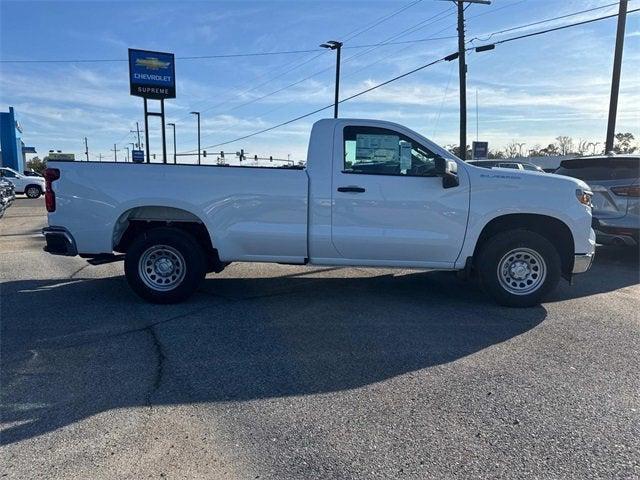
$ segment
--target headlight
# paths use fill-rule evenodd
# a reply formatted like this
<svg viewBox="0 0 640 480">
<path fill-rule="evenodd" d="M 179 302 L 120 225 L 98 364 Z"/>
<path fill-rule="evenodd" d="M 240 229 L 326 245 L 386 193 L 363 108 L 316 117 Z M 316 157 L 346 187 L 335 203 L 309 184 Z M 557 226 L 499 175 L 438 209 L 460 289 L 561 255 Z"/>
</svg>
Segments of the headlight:
<svg viewBox="0 0 640 480">
<path fill-rule="evenodd" d="M 591 201 L 593 194 L 591 191 L 578 188 L 575 192 L 577 198 L 579 202 L 585 205 L 590 207 L 592 206 Z"/>
</svg>

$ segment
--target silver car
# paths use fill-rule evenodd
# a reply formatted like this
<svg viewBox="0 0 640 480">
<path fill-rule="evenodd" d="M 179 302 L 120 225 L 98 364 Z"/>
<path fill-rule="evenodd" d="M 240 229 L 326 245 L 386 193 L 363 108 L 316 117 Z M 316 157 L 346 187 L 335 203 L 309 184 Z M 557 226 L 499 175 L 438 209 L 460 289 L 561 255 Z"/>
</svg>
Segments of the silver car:
<svg viewBox="0 0 640 480">
<path fill-rule="evenodd" d="M 594 194 L 592 199 L 593 209 L 593 227 L 596 232 L 598 243 L 605 244 L 624 245 L 637 247 L 640 242 L 639 234 L 640 230 L 640 156 L 630 155 L 612 155 L 606 156 L 581 157 L 562 161 L 555 173 L 580 179 L 588 183 Z"/>
</svg>

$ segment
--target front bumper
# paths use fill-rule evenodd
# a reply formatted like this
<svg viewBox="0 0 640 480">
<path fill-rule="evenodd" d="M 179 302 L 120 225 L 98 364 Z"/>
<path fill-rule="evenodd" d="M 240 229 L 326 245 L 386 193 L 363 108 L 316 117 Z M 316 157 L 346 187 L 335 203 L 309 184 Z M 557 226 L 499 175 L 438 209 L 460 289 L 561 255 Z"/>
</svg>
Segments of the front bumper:
<svg viewBox="0 0 640 480">
<path fill-rule="evenodd" d="M 572 273 L 575 274 L 583 273 L 589 270 L 592 264 L 595 253 L 575 255 L 574 258 L 574 264 L 573 268 Z"/>
<path fill-rule="evenodd" d="M 56 255 L 74 256 L 78 253 L 74 238 L 64 227 L 47 227 L 43 228 L 42 232 L 46 240 L 46 244 L 43 251 Z"/>
<path fill-rule="evenodd" d="M 590 229 L 588 244 L 588 250 L 586 253 L 574 254 L 574 262 L 572 272 L 572 274 L 576 274 L 583 273 L 589 270 L 592 264 L 595 255 L 596 235 L 594 230 Z"/>
</svg>

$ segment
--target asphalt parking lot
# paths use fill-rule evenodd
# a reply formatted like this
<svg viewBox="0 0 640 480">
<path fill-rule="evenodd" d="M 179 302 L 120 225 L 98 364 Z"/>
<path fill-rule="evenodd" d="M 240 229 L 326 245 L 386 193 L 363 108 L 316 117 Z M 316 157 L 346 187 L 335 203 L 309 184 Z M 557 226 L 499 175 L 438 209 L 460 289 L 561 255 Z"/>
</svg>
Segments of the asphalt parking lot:
<svg viewBox="0 0 640 480">
<path fill-rule="evenodd" d="M 235 263 L 220 275 L 210 275 L 199 293 L 186 304 L 167 306 L 145 304 L 128 289 L 119 263 L 94 267 L 79 258 L 55 257 L 42 252 L 43 239 L 38 233 L 46 219 L 42 200 L 18 199 L 0 221 L 1 287 L 1 477 L 6 478 L 136 479 L 141 478 L 301 479 L 328 478 L 640 478 L 640 261 L 637 251 L 601 247 L 592 270 L 578 279 L 574 287 L 564 283 L 547 303 L 533 309 L 511 309 L 493 305 L 472 282 L 465 282 L 448 273 L 382 269 L 340 269 Z"/>
</svg>

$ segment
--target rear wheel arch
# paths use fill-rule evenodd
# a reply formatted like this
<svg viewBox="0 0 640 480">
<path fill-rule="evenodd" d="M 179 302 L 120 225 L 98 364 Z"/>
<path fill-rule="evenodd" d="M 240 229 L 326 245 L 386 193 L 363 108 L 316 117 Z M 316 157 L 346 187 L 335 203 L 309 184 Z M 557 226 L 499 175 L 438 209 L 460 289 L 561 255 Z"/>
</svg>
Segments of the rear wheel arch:
<svg viewBox="0 0 640 480">
<path fill-rule="evenodd" d="M 220 261 L 217 250 L 212 241 L 212 236 L 205 224 L 198 216 L 186 210 L 174 207 L 154 206 L 133 207 L 121 214 L 115 224 L 113 234 L 113 250 L 119 252 L 126 253 L 131 245 L 141 234 L 157 228 L 164 227 L 176 229 L 186 232 L 196 240 L 206 254 L 208 261 L 207 271 L 220 272 L 226 265 Z"/>
<path fill-rule="evenodd" d="M 573 267 L 575 248 L 574 238 L 568 225 L 558 218 L 540 214 L 507 214 L 493 219 L 486 224 L 477 239 L 473 255 L 474 263 L 486 242 L 498 233 L 513 230 L 524 230 L 534 232 L 547 239 L 557 250 L 560 257 L 562 275 L 566 278 L 570 278 Z"/>
</svg>

